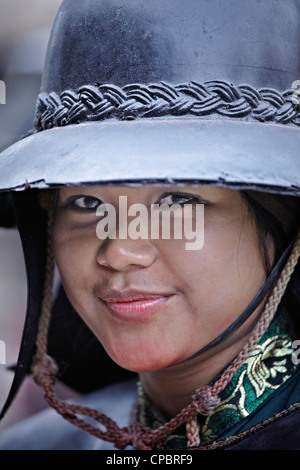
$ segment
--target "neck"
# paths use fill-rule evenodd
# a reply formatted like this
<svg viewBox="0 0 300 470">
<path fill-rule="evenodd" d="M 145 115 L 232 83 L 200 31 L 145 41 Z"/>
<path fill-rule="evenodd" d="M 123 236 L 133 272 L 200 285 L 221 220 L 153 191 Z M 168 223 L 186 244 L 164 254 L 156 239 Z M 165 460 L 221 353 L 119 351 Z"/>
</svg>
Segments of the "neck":
<svg viewBox="0 0 300 470">
<path fill-rule="evenodd" d="M 144 390 L 158 410 L 161 412 L 166 419 L 170 419 L 174 417 L 191 402 L 194 391 L 204 385 L 208 385 L 239 353 L 247 342 L 257 318 L 257 314 L 253 319 L 243 326 L 242 330 L 224 344 L 221 344 L 210 351 L 191 360 L 170 366 L 165 369 L 153 372 L 144 372 L 140 374 L 140 379 L 143 386 Z"/>
</svg>

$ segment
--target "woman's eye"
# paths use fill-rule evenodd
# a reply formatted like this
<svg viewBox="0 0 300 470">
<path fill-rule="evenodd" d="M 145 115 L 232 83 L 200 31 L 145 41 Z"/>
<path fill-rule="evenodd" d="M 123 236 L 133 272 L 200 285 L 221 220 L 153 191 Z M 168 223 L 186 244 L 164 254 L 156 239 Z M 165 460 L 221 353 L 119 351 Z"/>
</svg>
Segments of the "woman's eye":
<svg viewBox="0 0 300 470">
<path fill-rule="evenodd" d="M 71 196 L 67 201 L 67 206 L 75 208 L 75 209 L 86 210 L 92 211 L 97 209 L 100 204 L 101 206 L 102 202 L 98 198 L 91 196 Z"/>
<path fill-rule="evenodd" d="M 167 193 L 162 195 L 159 199 L 158 203 L 161 204 L 165 204 L 172 205 L 176 204 L 180 205 L 188 203 L 192 204 L 197 203 L 203 203 L 203 201 L 196 195 L 185 193 L 179 193 L 175 192 L 177 193 Z"/>
</svg>

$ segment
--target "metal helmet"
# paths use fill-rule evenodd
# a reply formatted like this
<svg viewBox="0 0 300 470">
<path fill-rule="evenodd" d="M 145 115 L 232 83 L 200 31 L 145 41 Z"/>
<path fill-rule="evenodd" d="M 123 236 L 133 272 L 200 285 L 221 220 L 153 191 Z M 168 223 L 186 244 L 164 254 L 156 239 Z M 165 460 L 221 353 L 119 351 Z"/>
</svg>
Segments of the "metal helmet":
<svg viewBox="0 0 300 470">
<path fill-rule="evenodd" d="M 38 203 L 37 190 L 72 185 L 209 184 L 255 192 L 265 198 L 266 194 L 280 194 L 297 200 L 300 195 L 300 107 L 296 81 L 300 78 L 300 5 L 298 0 L 274 0 L 238 2 L 234 0 L 150 0 L 64 0 L 56 18 L 50 39 L 40 94 L 37 101 L 34 127 L 27 136 L 0 154 L 0 191 L 13 191 L 17 218 L 24 249 L 29 285 L 27 314 L 19 358 L 11 391 L 3 412 L 8 408 L 31 364 L 42 303 L 46 256 L 46 214 Z M 125 371 L 112 364 L 95 339 L 72 310 L 61 289 L 54 309 L 49 336 L 49 351 L 59 362 L 61 379 L 81 391 L 91 390 L 108 381 L 127 376 Z M 82 333 L 75 349 L 73 341 L 59 340 L 66 330 L 70 337 L 80 326 Z M 93 371 L 100 356 L 105 368 L 99 383 Z M 297 277 L 293 285 L 300 285 Z"/>
</svg>

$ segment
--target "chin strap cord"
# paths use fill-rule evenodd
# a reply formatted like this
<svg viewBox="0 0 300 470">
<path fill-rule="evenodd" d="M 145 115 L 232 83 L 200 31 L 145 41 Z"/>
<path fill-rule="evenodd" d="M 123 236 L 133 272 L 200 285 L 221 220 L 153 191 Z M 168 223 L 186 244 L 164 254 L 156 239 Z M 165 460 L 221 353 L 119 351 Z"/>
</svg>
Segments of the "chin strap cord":
<svg viewBox="0 0 300 470">
<path fill-rule="evenodd" d="M 48 211 L 48 231 L 47 262 L 43 303 L 37 338 L 37 351 L 32 364 L 32 375 L 37 385 L 43 388 L 45 401 L 65 419 L 79 428 L 102 440 L 113 442 L 118 449 L 123 449 L 130 445 L 139 450 L 148 450 L 162 446 L 164 437 L 186 422 L 187 447 L 198 447 L 200 443 L 199 430 L 197 420 L 198 415 L 206 416 L 212 413 L 220 403 L 219 393 L 223 390 L 257 344 L 274 317 L 291 276 L 300 256 L 300 231 L 286 265 L 283 270 L 268 299 L 262 314 L 246 344 L 239 354 L 213 386 L 203 386 L 196 390 L 192 397 L 192 402 L 176 416 L 165 424 L 154 430 L 140 425 L 135 418 L 128 427 L 120 428 L 116 422 L 97 410 L 91 409 L 87 407 L 62 401 L 55 395 L 54 388 L 58 369 L 56 363 L 47 353 L 47 341 L 52 305 L 52 291 L 54 272 L 54 261 L 51 243 L 51 237 L 53 218 L 53 209 Z M 76 415 L 88 416 L 100 424 L 104 429 L 94 426 Z"/>
</svg>

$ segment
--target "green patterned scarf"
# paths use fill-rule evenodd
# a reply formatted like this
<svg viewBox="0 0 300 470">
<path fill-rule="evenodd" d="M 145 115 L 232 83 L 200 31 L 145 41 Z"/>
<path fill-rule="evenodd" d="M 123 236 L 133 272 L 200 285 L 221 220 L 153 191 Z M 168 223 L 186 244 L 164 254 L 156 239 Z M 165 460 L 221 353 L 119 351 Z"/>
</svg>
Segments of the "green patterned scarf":
<svg viewBox="0 0 300 470">
<path fill-rule="evenodd" d="M 289 334 L 288 325 L 284 314 L 278 314 L 273 321 L 266 332 L 240 369 L 235 374 L 230 382 L 220 394 L 221 403 L 210 416 L 199 416 L 198 421 L 201 445 L 209 444 L 219 439 L 265 404 L 276 390 L 284 384 L 295 372 L 297 367 L 293 361 L 294 350 L 292 346 L 293 340 Z M 153 405 L 139 383 L 138 406 L 138 419 L 141 425 L 154 429 L 164 424 L 165 420 L 157 409 Z M 185 426 L 183 425 L 164 439 L 165 448 L 181 448 L 186 447 Z M 221 376 L 222 372 L 214 380 L 211 385 Z"/>
</svg>

